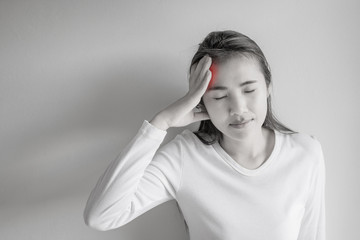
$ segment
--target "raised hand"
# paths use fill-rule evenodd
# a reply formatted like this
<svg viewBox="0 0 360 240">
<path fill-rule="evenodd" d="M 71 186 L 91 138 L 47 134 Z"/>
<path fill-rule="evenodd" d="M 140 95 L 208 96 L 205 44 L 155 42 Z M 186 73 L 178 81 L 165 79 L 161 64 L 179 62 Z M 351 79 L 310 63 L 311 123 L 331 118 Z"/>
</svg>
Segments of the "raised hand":
<svg viewBox="0 0 360 240">
<path fill-rule="evenodd" d="M 167 107 L 156 115 L 150 122 L 150 123 L 159 128 L 163 130 L 166 130 L 171 127 L 180 127 L 185 126 L 194 122 L 210 119 L 207 113 L 204 109 L 200 109 L 200 111 L 196 111 L 195 108 L 199 103 L 202 97 L 206 91 L 211 78 L 211 72 L 209 69 L 211 65 L 212 61 L 209 56 L 204 56 L 198 63 L 193 65 L 190 70 L 189 85 L 189 89 L 186 95 Z"/>
</svg>

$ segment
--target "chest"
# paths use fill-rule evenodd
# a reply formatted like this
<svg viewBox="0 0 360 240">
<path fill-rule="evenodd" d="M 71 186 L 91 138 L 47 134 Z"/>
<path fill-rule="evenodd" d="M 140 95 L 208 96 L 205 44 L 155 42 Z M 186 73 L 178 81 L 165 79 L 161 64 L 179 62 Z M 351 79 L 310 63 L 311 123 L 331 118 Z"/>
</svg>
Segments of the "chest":
<svg viewBox="0 0 360 240">
<path fill-rule="evenodd" d="M 295 170 L 290 168 L 281 169 L 264 174 L 260 176 L 245 176 L 240 174 L 226 164 L 216 163 L 212 165 L 192 165 L 190 169 L 185 166 L 182 187 L 178 194 L 178 202 L 191 232 L 196 235 L 199 231 L 208 233 L 210 239 L 217 239 L 213 236 L 219 236 L 219 239 L 232 239 L 233 236 L 242 236 L 246 239 L 295 239 L 299 230 L 304 210 L 308 189 L 308 180 L 299 169 Z M 279 176 L 279 172 L 284 173 Z M 268 238 L 272 236 L 275 238 Z"/>
</svg>

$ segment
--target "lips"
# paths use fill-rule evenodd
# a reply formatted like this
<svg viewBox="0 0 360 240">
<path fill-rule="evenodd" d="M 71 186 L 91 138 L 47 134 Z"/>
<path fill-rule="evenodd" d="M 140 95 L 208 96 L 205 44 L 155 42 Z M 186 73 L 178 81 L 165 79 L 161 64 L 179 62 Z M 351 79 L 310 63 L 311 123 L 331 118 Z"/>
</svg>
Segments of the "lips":
<svg viewBox="0 0 360 240">
<path fill-rule="evenodd" d="M 231 127 L 235 127 L 237 128 L 245 126 L 245 125 L 253 120 L 254 119 L 247 119 L 249 120 L 238 121 L 234 121 L 229 124 Z"/>
<path fill-rule="evenodd" d="M 253 119 L 247 119 L 249 120 L 238 121 L 234 121 L 229 125 L 238 125 L 246 123 L 252 120 Z"/>
</svg>

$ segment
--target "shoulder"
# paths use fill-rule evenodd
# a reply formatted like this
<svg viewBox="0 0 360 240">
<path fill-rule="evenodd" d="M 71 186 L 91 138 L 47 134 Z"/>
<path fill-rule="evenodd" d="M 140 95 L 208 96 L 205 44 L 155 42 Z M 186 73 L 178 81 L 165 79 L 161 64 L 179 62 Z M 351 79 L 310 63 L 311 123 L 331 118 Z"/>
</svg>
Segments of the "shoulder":
<svg viewBox="0 0 360 240">
<path fill-rule="evenodd" d="M 294 149 L 295 148 L 304 150 L 308 152 L 316 152 L 320 150 L 321 150 L 321 145 L 318 139 L 313 135 L 312 135 L 305 133 L 300 133 L 286 134 L 280 133 L 280 135 L 282 135 L 284 139 L 284 145 L 285 145 L 290 148 Z"/>
<path fill-rule="evenodd" d="M 323 155 L 322 146 L 319 140 L 313 135 L 305 133 L 295 133 L 293 134 L 281 134 L 284 140 L 283 143 L 283 148 L 291 151 L 303 161 L 307 161 L 310 165 L 323 165 Z"/>
<path fill-rule="evenodd" d="M 182 153 L 184 152 L 201 153 L 207 151 L 213 147 L 211 145 L 207 145 L 201 142 L 201 141 L 194 133 L 187 129 L 185 129 L 179 134 L 178 134 L 170 141 L 162 147 L 159 149 L 165 150 L 178 151 Z"/>
<path fill-rule="evenodd" d="M 186 129 L 179 134 L 178 134 L 171 140 L 167 143 L 160 147 L 159 151 L 163 151 L 180 152 L 178 153 L 185 151 L 202 151 L 203 147 L 204 148 L 210 147 L 202 143 L 194 133 L 187 129 Z"/>
<path fill-rule="evenodd" d="M 200 139 L 191 131 L 187 129 L 186 129 L 183 131 L 175 137 L 174 141 L 176 141 L 180 143 L 185 147 L 190 148 L 194 148 L 199 149 L 209 147 L 209 146 L 202 143 Z"/>
</svg>

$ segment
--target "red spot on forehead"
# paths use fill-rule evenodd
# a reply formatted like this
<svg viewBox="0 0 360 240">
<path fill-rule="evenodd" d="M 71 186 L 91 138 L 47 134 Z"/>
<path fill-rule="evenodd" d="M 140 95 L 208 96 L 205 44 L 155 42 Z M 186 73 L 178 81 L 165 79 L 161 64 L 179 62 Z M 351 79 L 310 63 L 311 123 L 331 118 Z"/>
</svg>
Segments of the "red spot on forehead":
<svg viewBox="0 0 360 240">
<path fill-rule="evenodd" d="M 217 65 L 213 63 L 212 64 L 209 69 L 211 71 L 212 75 L 207 89 L 211 88 L 213 85 L 214 84 L 217 73 Z"/>
</svg>

